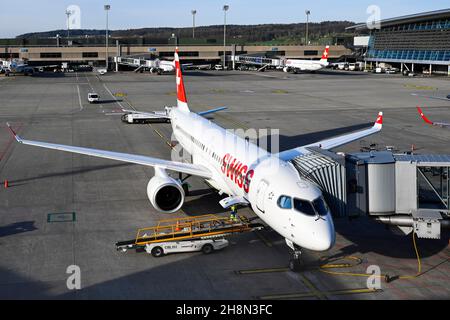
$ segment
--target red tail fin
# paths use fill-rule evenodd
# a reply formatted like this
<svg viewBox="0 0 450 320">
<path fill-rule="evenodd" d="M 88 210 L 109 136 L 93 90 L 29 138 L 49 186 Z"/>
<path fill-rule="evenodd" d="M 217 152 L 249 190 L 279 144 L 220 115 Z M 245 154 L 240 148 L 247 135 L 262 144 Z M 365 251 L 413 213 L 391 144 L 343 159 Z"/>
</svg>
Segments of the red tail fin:
<svg viewBox="0 0 450 320">
<path fill-rule="evenodd" d="M 177 105 L 179 109 L 185 111 L 189 112 L 190 111 L 188 106 L 187 101 L 184 84 L 181 68 L 179 57 L 179 55 L 178 46 L 175 51 L 175 64 L 176 74 L 177 96 Z"/>
<path fill-rule="evenodd" d="M 329 46 L 327 45 L 323 53 L 321 60 L 327 61 L 328 60 L 329 52 Z"/>
</svg>

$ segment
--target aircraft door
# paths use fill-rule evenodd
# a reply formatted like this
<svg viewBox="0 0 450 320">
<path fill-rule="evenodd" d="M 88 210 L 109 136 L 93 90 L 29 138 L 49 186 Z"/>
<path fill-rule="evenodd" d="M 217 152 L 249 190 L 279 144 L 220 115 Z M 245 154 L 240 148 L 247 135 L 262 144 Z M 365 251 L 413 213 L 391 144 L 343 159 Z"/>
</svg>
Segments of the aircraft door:
<svg viewBox="0 0 450 320">
<path fill-rule="evenodd" d="M 257 195 L 256 206 L 260 212 L 265 213 L 265 208 L 264 204 L 265 200 L 265 196 L 267 188 L 269 185 L 267 181 L 263 180 L 261 180 L 258 185 L 257 191 Z"/>
</svg>

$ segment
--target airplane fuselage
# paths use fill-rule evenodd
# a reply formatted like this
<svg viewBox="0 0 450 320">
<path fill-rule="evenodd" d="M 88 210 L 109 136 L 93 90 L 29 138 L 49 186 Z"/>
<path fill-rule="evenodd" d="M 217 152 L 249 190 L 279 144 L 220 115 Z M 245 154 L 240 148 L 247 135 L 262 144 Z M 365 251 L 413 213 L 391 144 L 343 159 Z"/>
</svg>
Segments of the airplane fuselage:
<svg viewBox="0 0 450 320">
<path fill-rule="evenodd" d="M 288 59 L 285 64 L 287 69 L 284 70 L 291 70 L 296 69 L 302 71 L 316 71 L 320 70 L 324 68 L 328 65 L 328 62 L 324 62 L 311 60 L 302 60 Z"/>
<path fill-rule="evenodd" d="M 174 135 L 181 145 L 192 157 L 192 163 L 206 167 L 212 170 L 214 176 L 206 181 L 220 192 L 233 196 L 242 196 L 249 202 L 254 212 L 271 227 L 285 238 L 301 247 L 319 251 L 327 250 L 331 248 L 335 240 L 333 221 L 329 211 L 319 220 L 316 215 L 306 215 L 293 209 L 280 209 L 279 199 L 284 195 L 290 196 L 307 201 L 311 201 L 322 197 L 321 191 L 315 186 L 300 177 L 297 171 L 291 163 L 283 161 L 250 141 L 243 138 L 234 133 L 219 126 L 209 120 L 194 113 L 183 112 L 176 108 L 171 108 L 170 115 Z"/>
</svg>

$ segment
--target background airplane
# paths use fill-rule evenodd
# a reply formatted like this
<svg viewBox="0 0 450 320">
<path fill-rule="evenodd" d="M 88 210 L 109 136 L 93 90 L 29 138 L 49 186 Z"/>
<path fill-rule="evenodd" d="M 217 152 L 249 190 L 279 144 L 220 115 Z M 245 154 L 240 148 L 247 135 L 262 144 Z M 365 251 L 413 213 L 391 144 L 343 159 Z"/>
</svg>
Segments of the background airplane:
<svg viewBox="0 0 450 320">
<path fill-rule="evenodd" d="M 435 126 L 437 126 L 445 128 L 450 128 L 450 123 L 440 122 L 434 122 L 428 119 L 430 118 L 426 117 L 422 110 L 418 105 L 417 108 L 417 109 L 422 119 L 428 124 Z"/>
<path fill-rule="evenodd" d="M 450 102 L 450 94 L 445 97 L 431 96 L 425 95 L 421 95 L 416 93 L 412 93 L 411 95 L 416 96 L 428 98 L 433 99 L 439 100 L 448 101 Z"/>
<path fill-rule="evenodd" d="M 326 46 L 320 61 L 312 60 L 286 59 L 285 66 L 283 69 L 284 72 L 292 72 L 296 73 L 302 71 L 308 71 L 312 72 L 317 71 L 324 68 L 328 66 L 329 46 Z"/>
</svg>

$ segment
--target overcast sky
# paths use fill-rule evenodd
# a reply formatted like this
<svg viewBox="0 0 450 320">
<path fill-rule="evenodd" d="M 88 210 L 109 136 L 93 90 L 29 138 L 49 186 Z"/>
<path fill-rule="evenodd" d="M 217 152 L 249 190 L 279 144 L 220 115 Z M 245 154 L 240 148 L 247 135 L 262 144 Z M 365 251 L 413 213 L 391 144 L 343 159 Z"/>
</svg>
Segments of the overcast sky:
<svg viewBox="0 0 450 320">
<path fill-rule="evenodd" d="M 204 25 L 223 24 L 223 15 L 222 6 L 227 3 L 230 7 L 227 16 L 228 23 L 233 24 L 292 23 L 305 21 L 305 9 L 311 10 L 310 21 L 317 22 L 328 20 L 348 20 L 358 22 L 364 22 L 368 20 L 367 8 L 371 5 L 378 5 L 381 10 L 381 18 L 386 18 L 421 12 L 450 8 L 450 0 L 342 0 L 337 1 L 325 0 L 304 1 L 300 0 L 171 0 L 162 1 L 142 0 L 111 0 L 107 1 L 87 0 L 21 0 L 17 2 L 1 0 L 2 6 L 0 13 L 0 38 L 11 37 L 24 33 L 60 29 L 66 29 L 66 19 L 65 10 L 70 5 L 78 5 L 81 10 L 81 28 L 90 29 L 105 29 L 105 19 L 103 5 L 107 3 L 111 5 L 109 24 L 111 29 L 125 29 L 147 27 L 184 27 L 192 25 L 191 9 L 197 9 L 196 25 Z"/>
</svg>

